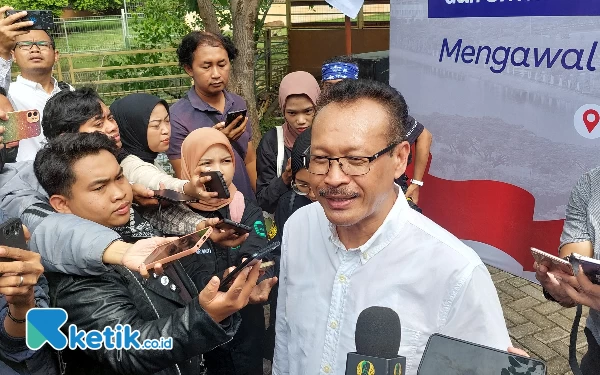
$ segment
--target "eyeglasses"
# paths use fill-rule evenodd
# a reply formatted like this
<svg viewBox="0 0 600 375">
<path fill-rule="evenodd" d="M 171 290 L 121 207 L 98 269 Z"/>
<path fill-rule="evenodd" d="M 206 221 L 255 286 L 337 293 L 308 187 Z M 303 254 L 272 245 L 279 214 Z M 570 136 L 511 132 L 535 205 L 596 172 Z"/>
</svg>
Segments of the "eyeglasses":
<svg viewBox="0 0 600 375">
<path fill-rule="evenodd" d="M 296 194 L 304 196 L 309 194 L 310 190 L 310 185 L 309 185 L 305 183 L 299 183 L 295 181 L 292 181 L 292 189 Z"/>
<path fill-rule="evenodd" d="M 31 50 L 34 45 L 38 47 L 41 50 L 48 50 L 52 47 L 52 43 L 49 41 L 21 41 L 16 43 L 16 47 L 20 48 L 19 49 L 28 51 Z"/>
<path fill-rule="evenodd" d="M 371 163 L 384 154 L 394 149 L 397 145 L 397 143 L 393 143 L 382 150 L 369 157 L 348 156 L 344 157 L 330 157 L 314 155 L 310 155 L 307 168 L 309 173 L 317 175 L 325 175 L 329 172 L 332 161 L 337 161 L 342 171 L 349 176 L 358 176 L 367 174 L 370 170 Z"/>
</svg>

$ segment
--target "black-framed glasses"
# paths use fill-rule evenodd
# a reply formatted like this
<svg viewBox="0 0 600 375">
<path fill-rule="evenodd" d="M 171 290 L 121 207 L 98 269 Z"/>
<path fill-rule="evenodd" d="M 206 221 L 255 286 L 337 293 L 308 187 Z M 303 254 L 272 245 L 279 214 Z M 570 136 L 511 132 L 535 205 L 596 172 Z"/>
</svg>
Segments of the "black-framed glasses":
<svg viewBox="0 0 600 375">
<path fill-rule="evenodd" d="M 303 196 L 308 195 L 310 191 L 310 185 L 306 183 L 303 182 L 299 183 L 294 180 L 291 185 L 293 191 L 297 194 Z"/>
<path fill-rule="evenodd" d="M 317 175 L 326 175 L 329 171 L 332 161 L 337 161 L 342 171 L 349 176 L 358 176 L 367 174 L 370 170 L 371 163 L 381 156 L 393 150 L 399 143 L 393 143 L 380 151 L 369 157 L 352 156 L 340 157 L 330 157 L 315 155 L 310 155 L 307 168 L 309 173 Z"/>
<path fill-rule="evenodd" d="M 51 48 L 53 44 L 49 41 L 21 41 L 16 43 L 16 47 L 20 48 L 19 49 L 28 51 L 31 50 L 34 45 L 38 47 L 41 50 L 47 50 Z"/>
</svg>

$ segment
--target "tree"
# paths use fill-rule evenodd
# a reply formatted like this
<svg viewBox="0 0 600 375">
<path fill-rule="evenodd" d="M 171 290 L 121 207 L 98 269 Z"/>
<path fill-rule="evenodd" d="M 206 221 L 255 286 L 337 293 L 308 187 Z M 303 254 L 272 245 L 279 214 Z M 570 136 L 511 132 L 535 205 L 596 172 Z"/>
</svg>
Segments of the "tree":
<svg viewBox="0 0 600 375">
<path fill-rule="evenodd" d="M 237 57 L 233 62 L 233 74 L 230 80 L 229 88 L 243 97 L 247 101 L 249 117 L 252 122 L 253 141 L 256 146 L 260 142 L 261 134 L 254 90 L 254 60 L 256 53 L 255 29 L 257 22 L 259 7 L 265 3 L 272 3 L 272 1 L 260 0 L 197 0 L 198 12 L 206 31 L 217 33 L 221 32 L 218 15 L 225 10 L 231 16 L 231 27 L 234 43 L 239 52 Z"/>
<path fill-rule="evenodd" d="M 122 0 L 9 0 L 7 3 L 17 9 L 40 10 L 52 10 L 57 15 L 59 15 L 61 10 L 68 7 L 78 10 L 97 11 L 103 11 L 113 9 L 118 9 L 122 4 Z"/>
</svg>

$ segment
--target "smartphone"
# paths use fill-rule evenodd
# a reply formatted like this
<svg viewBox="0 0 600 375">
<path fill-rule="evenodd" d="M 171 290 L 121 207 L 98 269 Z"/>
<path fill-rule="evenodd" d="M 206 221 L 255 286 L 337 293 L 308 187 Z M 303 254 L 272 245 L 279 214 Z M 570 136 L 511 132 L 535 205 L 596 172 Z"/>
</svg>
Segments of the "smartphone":
<svg viewBox="0 0 600 375">
<path fill-rule="evenodd" d="M 549 261 L 560 270 L 568 274 L 573 275 L 573 270 L 570 262 L 566 260 L 553 255 L 532 247 L 531 250 L 532 255 L 538 264 L 542 263 L 544 261 Z"/>
<path fill-rule="evenodd" d="M 573 253 L 569 258 L 572 269 L 575 274 L 578 274 L 580 264 L 585 274 L 590 280 L 592 283 L 600 285 L 600 261 L 595 259 L 586 257 L 579 254 Z"/>
<path fill-rule="evenodd" d="M 432 374 L 457 375 L 472 374 L 519 374 L 546 375 L 546 364 L 540 360 L 517 355 L 500 350 L 442 335 L 436 333 L 430 336 L 421 360 L 417 374 L 427 375 Z"/>
<path fill-rule="evenodd" d="M 212 232 L 212 227 L 208 227 L 197 232 L 192 233 L 173 241 L 159 246 L 148 256 L 144 262 L 147 270 L 153 269 L 157 262 L 158 263 L 165 264 L 181 258 L 196 252 L 209 237 Z"/>
<path fill-rule="evenodd" d="M 32 26 L 23 28 L 20 30 L 51 30 L 54 25 L 54 19 L 52 11 L 48 10 L 27 10 L 27 15 L 16 22 L 34 21 Z M 10 10 L 6 11 L 6 17 L 7 17 L 13 14 L 21 12 L 23 10 Z"/>
<path fill-rule="evenodd" d="M 217 192 L 218 194 L 217 198 L 222 198 L 226 199 L 230 198 L 230 193 L 226 183 L 222 174 L 220 171 L 210 171 L 206 172 L 202 172 L 200 176 L 210 176 L 211 180 L 204 184 L 206 191 L 211 192 Z"/>
<path fill-rule="evenodd" d="M 233 229 L 237 235 L 243 235 L 249 233 L 250 233 L 251 229 L 249 226 L 239 223 L 233 221 L 225 218 L 222 221 L 215 225 L 215 228 L 226 230 Z"/>
<path fill-rule="evenodd" d="M 27 250 L 28 246 L 26 242 L 22 223 L 20 219 L 16 218 L 11 218 L 0 224 L 0 246 L 4 246 L 22 249 Z M 14 261 L 14 259 L 0 257 L 0 262 L 7 262 Z"/>
<path fill-rule="evenodd" d="M 220 288 L 221 291 L 226 291 L 228 288 L 228 284 L 234 280 L 240 272 L 246 268 L 247 266 L 251 266 L 255 264 L 260 260 L 280 246 L 280 241 L 274 241 L 264 248 L 259 250 L 247 258 L 221 281 Z"/>
<path fill-rule="evenodd" d="M 161 199 L 173 203 L 198 202 L 198 199 L 182 193 L 178 192 L 174 190 L 166 189 L 160 190 L 154 190 L 154 197 L 160 200 Z"/>
<path fill-rule="evenodd" d="M 247 111 L 245 108 L 244 110 L 240 110 L 236 111 L 228 112 L 226 117 L 225 126 L 226 127 L 230 124 L 241 115 L 242 117 L 246 117 Z M 235 128 L 241 127 L 243 123 L 243 119 L 236 124 Z"/>
<path fill-rule="evenodd" d="M 40 117 L 40 112 L 35 109 L 31 110 L 27 110 L 7 113 L 8 121 L 0 121 L 0 125 L 4 126 L 3 143 L 8 143 L 38 136 L 41 134 Z"/>
</svg>

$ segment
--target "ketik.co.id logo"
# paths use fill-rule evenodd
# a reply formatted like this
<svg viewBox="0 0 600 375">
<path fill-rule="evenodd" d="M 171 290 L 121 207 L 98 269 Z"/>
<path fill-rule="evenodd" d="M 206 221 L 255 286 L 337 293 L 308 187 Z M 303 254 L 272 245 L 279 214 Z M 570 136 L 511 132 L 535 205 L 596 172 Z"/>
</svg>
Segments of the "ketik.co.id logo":
<svg viewBox="0 0 600 375">
<path fill-rule="evenodd" d="M 78 329 L 76 325 L 72 324 L 68 326 L 68 337 L 61 331 L 61 327 L 66 323 L 68 316 L 64 309 L 56 308 L 35 308 L 28 311 L 26 318 L 27 322 L 26 329 L 26 345 L 33 350 L 37 350 L 47 343 L 57 350 L 64 350 L 67 346 L 71 349 L 86 349 L 97 350 L 104 347 L 109 350 L 132 349 L 165 350 L 172 350 L 172 338 L 147 339 L 140 343 L 140 332 L 132 329 L 130 325 L 122 325 L 118 324 L 114 327 L 105 327 L 102 331 L 96 330 L 84 331 Z"/>
<path fill-rule="evenodd" d="M 593 104 L 587 104 L 580 107 L 576 112 L 574 116 L 574 126 L 577 132 L 582 136 L 589 139 L 593 139 L 600 138 L 600 126 L 598 126 L 600 123 L 600 106 Z"/>
</svg>

